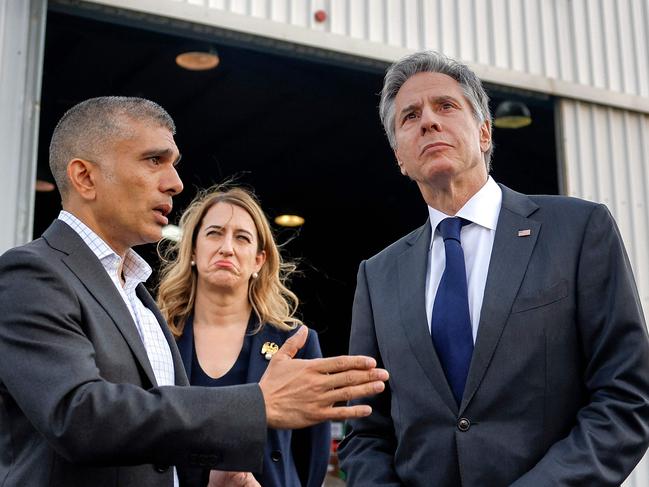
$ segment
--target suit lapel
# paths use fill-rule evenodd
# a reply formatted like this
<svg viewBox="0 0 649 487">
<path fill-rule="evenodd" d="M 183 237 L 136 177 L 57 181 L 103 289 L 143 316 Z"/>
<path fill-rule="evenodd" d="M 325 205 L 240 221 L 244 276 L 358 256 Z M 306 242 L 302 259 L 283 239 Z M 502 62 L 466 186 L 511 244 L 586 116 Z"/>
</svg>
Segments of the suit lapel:
<svg viewBox="0 0 649 487">
<path fill-rule="evenodd" d="M 482 307 L 479 327 L 460 413 L 465 409 L 479 386 L 493 355 L 509 315 L 511 307 L 520 287 L 541 228 L 540 222 L 527 218 L 539 207 L 527 197 L 501 186 L 503 193 L 502 205 L 498 221 L 489 267 Z M 518 230 L 530 230 L 529 236 L 518 236 Z"/>
<path fill-rule="evenodd" d="M 454 398 L 433 345 L 426 317 L 425 300 L 426 274 L 431 235 L 430 221 L 428 221 L 406 242 L 409 246 L 398 258 L 398 279 L 400 322 L 408 339 L 414 355 L 444 402 L 454 414 L 458 411 Z"/>
<path fill-rule="evenodd" d="M 81 282 L 111 318 L 121 333 L 137 360 L 140 364 L 151 384 L 156 385 L 157 383 L 142 341 L 129 311 L 114 284 L 96 256 L 84 242 L 79 235 L 66 224 L 56 219 L 43 236 L 50 245 L 66 254 L 62 259 L 64 263 Z"/>
</svg>

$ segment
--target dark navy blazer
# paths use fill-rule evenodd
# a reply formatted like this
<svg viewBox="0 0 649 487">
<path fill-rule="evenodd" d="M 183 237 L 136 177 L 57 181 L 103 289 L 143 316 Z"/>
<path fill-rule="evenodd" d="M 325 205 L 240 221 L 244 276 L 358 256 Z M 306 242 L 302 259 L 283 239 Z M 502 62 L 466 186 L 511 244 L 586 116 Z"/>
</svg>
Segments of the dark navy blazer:
<svg viewBox="0 0 649 487">
<path fill-rule="evenodd" d="M 327 470 L 331 440 L 330 423 L 325 422 L 311 427 L 297 430 L 282 430 L 268 429 L 267 443 L 264 451 L 263 472 L 252 472 L 262 487 L 321 487 Z M 259 381 L 269 363 L 261 353 L 264 342 L 273 342 L 280 346 L 298 330 L 282 331 L 266 324 L 259 332 L 251 337 L 252 341 L 246 383 L 254 383 Z M 188 378 L 192 377 L 192 358 L 194 350 L 193 317 L 190 317 L 185 325 L 183 333 L 177 343 Z M 317 335 L 314 330 L 309 330 L 308 338 L 303 348 L 297 352 L 296 358 L 307 359 L 318 358 L 322 355 Z"/>
</svg>

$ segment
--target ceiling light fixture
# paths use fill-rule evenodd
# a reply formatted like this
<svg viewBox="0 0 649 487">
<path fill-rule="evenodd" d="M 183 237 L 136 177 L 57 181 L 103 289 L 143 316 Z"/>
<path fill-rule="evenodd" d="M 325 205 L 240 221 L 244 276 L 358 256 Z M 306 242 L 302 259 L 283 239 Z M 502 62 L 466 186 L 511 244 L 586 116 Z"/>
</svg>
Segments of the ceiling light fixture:
<svg viewBox="0 0 649 487">
<path fill-rule="evenodd" d="M 192 51 L 184 52 L 176 56 L 175 60 L 177 65 L 185 69 L 193 71 L 203 71 L 216 68 L 220 64 L 220 59 L 216 50 L 210 48 L 208 51 Z"/>
<path fill-rule="evenodd" d="M 298 227 L 304 224 L 305 221 L 304 218 L 298 215 L 290 214 L 284 214 L 278 216 L 274 219 L 275 223 L 281 226 L 288 227 Z"/>
<path fill-rule="evenodd" d="M 524 103 L 520 102 L 507 100 L 499 104 L 496 110 L 494 120 L 494 126 L 499 128 L 514 129 L 522 128 L 531 124 L 532 120 L 530 111 Z"/>
</svg>

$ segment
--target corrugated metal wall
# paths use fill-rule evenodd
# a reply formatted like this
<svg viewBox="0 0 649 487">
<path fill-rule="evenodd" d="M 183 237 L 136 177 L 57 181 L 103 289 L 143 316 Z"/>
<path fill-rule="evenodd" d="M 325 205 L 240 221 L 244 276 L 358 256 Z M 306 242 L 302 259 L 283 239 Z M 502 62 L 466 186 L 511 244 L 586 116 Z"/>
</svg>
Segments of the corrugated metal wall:
<svg viewBox="0 0 649 487">
<path fill-rule="evenodd" d="M 0 160 L 0 173 L 3 179 L 2 191 L 0 191 L 0 220 L 2 227 L 0 234 L 0 254 L 11 247 L 31 240 L 32 236 L 35 178 L 36 174 L 36 145 L 39 117 L 42 56 L 45 22 L 46 0 L 0 0 L 0 147 L 2 156 Z"/>
<path fill-rule="evenodd" d="M 187 3 L 335 34 L 410 49 L 436 49 L 465 61 L 577 83 L 634 95 L 649 96 L 649 6 L 647 0 L 326 0 L 174 0 Z M 328 19 L 322 23 L 314 21 L 314 12 L 319 9 L 327 11 Z"/>
</svg>

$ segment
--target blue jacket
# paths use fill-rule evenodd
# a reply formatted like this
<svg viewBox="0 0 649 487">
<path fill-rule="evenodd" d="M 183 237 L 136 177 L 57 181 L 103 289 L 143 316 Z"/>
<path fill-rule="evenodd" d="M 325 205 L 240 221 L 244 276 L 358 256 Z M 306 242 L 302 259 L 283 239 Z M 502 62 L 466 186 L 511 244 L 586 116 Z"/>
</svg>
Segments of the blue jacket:
<svg viewBox="0 0 649 487">
<path fill-rule="evenodd" d="M 327 470 L 331 440 L 330 423 L 325 422 L 314 426 L 298 430 L 282 430 L 268 429 L 267 441 L 264 453 L 263 472 L 253 472 L 261 487 L 321 487 Z M 246 383 L 255 383 L 259 381 L 269 363 L 261 353 L 262 345 L 266 342 L 276 343 L 279 347 L 298 330 L 282 331 L 266 324 L 259 333 L 253 336 Z M 185 325 L 183 333 L 177 343 L 188 378 L 192 376 L 192 359 L 194 347 L 193 324 L 193 317 L 190 317 Z M 314 330 L 309 330 L 309 335 L 303 348 L 297 352 L 296 358 L 305 359 L 320 358 L 322 355 L 317 335 Z"/>
</svg>

